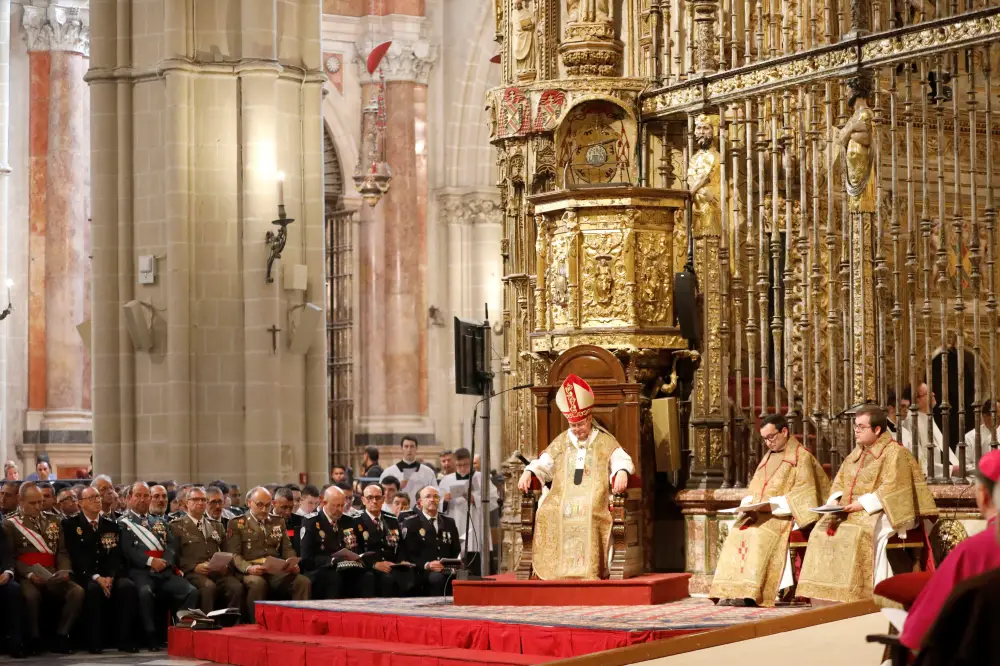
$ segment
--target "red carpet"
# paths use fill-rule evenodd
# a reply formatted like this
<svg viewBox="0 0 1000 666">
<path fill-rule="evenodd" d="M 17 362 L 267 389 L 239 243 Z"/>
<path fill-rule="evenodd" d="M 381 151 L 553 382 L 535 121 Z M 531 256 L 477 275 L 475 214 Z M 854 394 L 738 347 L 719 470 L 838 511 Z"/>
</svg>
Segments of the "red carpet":
<svg viewBox="0 0 1000 666">
<path fill-rule="evenodd" d="M 599 606 L 613 604 L 617 606 L 665 604 L 688 597 L 688 581 L 692 574 L 686 573 L 671 574 L 652 574 L 619 581 L 607 580 L 583 581 L 564 580 L 552 581 L 530 580 L 516 580 L 514 574 L 496 575 L 492 581 L 454 581 L 453 586 L 454 602 L 456 606 Z"/>
</svg>

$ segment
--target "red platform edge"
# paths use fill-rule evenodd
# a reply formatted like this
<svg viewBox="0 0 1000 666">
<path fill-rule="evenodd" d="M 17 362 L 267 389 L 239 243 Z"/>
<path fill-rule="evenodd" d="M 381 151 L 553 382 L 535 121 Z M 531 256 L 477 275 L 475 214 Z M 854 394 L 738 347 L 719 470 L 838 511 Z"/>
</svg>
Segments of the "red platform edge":
<svg viewBox="0 0 1000 666">
<path fill-rule="evenodd" d="M 516 580 L 513 574 L 498 575 L 491 581 L 454 581 L 453 586 L 454 604 L 460 606 L 581 606 L 622 605 L 660 605 L 689 597 L 688 584 L 691 574 L 687 573 L 651 574 L 623 580 L 601 580 L 585 581 L 563 580 L 554 581 L 532 580 Z"/>
<path fill-rule="evenodd" d="M 169 656 L 199 659 L 237 666 L 320 666 L 390 666 L 405 666 L 459 666 L 463 664 L 489 664 L 493 666 L 525 666 L 694 633 L 702 630 L 625 631 L 515 624 L 489 621 L 308 609 L 258 603 L 256 610 L 258 624 L 215 631 L 193 631 L 174 627 L 170 629 L 168 647 Z"/>
</svg>

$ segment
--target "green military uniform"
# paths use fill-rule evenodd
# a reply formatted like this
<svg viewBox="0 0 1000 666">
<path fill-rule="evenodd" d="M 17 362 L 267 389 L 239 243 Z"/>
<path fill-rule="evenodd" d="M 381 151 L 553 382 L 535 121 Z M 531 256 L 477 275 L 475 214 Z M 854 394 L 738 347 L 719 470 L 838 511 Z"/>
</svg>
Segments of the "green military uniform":
<svg viewBox="0 0 1000 666">
<path fill-rule="evenodd" d="M 80 611 L 84 598 L 84 589 L 68 578 L 57 580 L 53 577 L 44 582 L 28 581 L 33 564 L 41 565 L 51 573 L 61 570 L 67 571 L 72 569 L 62 536 L 59 520 L 47 516 L 28 517 L 21 512 L 4 521 L 3 528 L 14 552 L 16 577 L 20 583 L 28 614 L 28 629 L 31 641 L 39 641 L 39 617 L 43 594 L 62 606 L 55 631 L 61 640 L 67 637 Z M 19 529 L 18 524 L 25 530 Z"/>
<path fill-rule="evenodd" d="M 195 571 L 198 565 L 209 561 L 214 554 L 224 550 L 225 533 L 220 522 L 212 520 L 206 514 L 200 524 L 188 514 L 169 523 L 169 537 L 173 543 L 177 566 L 184 575 L 185 579 L 197 588 L 200 597 L 199 606 L 205 614 L 214 610 L 216 601 L 220 597 L 224 599 L 225 607 L 241 609 L 244 594 L 242 584 L 230 572 L 202 574 Z"/>
<path fill-rule="evenodd" d="M 251 619 L 255 622 L 255 603 L 268 597 L 270 593 L 277 595 L 288 596 L 295 600 L 305 600 L 309 598 L 311 587 L 309 579 L 302 575 L 289 573 L 254 575 L 246 573 L 251 566 L 262 565 L 268 556 L 286 559 L 297 556 L 287 535 L 284 522 L 279 516 L 267 515 L 262 522 L 250 514 L 229 521 L 226 550 L 234 554 L 233 564 L 246 589 L 247 609 Z"/>
</svg>

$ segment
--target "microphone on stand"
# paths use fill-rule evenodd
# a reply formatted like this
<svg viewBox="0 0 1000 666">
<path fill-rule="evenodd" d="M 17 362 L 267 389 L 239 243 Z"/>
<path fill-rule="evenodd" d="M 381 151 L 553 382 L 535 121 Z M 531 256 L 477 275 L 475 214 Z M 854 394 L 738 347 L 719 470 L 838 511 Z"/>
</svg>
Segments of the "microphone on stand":
<svg viewBox="0 0 1000 666">
<path fill-rule="evenodd" d="M 535 387 L 531 382 L 503 389 L 479 400 L 474 407 L 472 436 L 470 450 L 470 455 L 474 461 L 476 453 L 476 423 L 479 406 L 488 400 L 508 392 L 526 389 Z M 469 554 L 469 536 L 471 524 L 472 490 L 472 483 L 475 473 L 474 467 L 470 473 L 468 482 L 466 516 L 465 541 L 466 553 Z M 492 482 L 491 473 L 488 469 L 485 473 L 486 483 L 481 483 L 481 504 L 482 510 L 488 510 L 489 506 L 482 506 L 487 502 L 489 495 L 488 489 Z M 459 579 L 469 579 L 467 569 L 460 572 Z M 461 578 L 463 573 L 467 578 Z M 488 422 L 484 427 L 489 427 Z M 484 544 L 486 536 L 483 537 Z M 479 571 L 482 572 L 482 566 Z"/>
</svg>

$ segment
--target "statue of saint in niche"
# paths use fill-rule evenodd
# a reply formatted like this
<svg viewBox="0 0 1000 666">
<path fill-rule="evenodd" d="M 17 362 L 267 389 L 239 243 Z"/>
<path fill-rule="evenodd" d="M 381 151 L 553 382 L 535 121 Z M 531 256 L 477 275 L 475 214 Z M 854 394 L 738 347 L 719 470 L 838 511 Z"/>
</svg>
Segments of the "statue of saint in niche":
<svg viewBox="0 0 1000 666">
<path fill-rule="evenodd" d="M 609 0 L 567 0 L 566 7 L 569 22 L 584 23 L 592 23 L 609 22 L 612 20 Z"/>
</svg>

